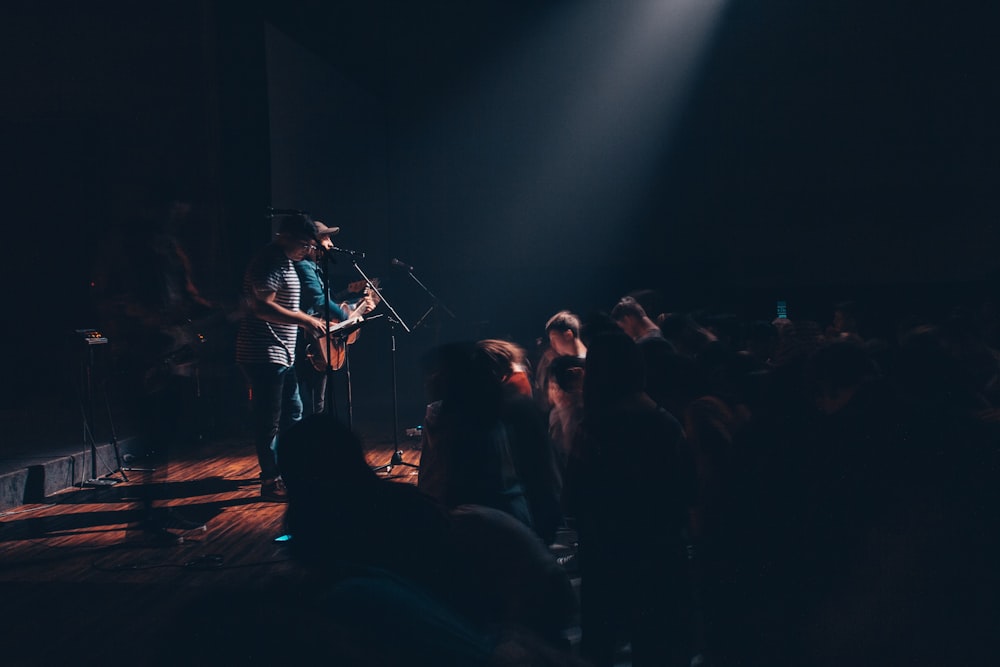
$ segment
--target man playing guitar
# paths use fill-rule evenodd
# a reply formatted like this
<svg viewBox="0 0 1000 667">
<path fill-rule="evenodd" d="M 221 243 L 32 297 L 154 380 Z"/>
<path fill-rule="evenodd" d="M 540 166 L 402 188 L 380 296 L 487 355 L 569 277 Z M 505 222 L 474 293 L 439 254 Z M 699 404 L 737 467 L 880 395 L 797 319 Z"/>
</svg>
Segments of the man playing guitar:
<svg viewBox="0 0 1000 667">
<path fill-rule="evenodd" d="M 354 342 L 358 334 L 357 329 L 345 337 L 337 335 L 336 324 L 359 320 L 377 306 L 378 298 L 366 285 L 360 300 L 336 302 L 327 296 L 322 258 L 324 253 L 330 251 L 334 245 L 331 237 L 339 232 L 339 227 L 329 227 L 315 220 L 319 247 L 309 250 L 305 258 L 294 264 L 301 283 L 300 309 L 318 318 L 329 319 L 331 334 L 324 337 L 318 337 L 305 330 L 300 330 L 300 343 L 297 347 L 296 373 L 303 405 L 303 416 L 324 412 L 328 370 L 339 370 L 344 362 L 346 352 L 345 346 Z"/>
</svg>

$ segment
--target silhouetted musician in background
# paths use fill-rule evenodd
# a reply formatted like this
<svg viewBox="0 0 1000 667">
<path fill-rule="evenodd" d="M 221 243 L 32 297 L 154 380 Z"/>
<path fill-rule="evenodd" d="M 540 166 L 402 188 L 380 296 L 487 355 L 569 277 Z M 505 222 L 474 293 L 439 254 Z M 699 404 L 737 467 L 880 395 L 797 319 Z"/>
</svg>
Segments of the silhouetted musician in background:
<svg viewBox="0 0 1000 667">
<path fill-rule="evenodd" d="M 178 238 L 178 229 L 190 213 L 192 205 L 175 197 L 149 202 L 106 243 L 94 279 L 102 325 L 111 343 L 116 379 L 116 392 L 136 414 L 139 426 L 151 439 L 153 451 L 164 450 L 171 442 L 195 431 L 188 404 L 195 393 L 196 373 L 202 333 L 197 323 L 220 312 L 195 286 L 191 263 Z"/>
<path fill-rule="evenodd" d="M 94 287 L 101 324 L 109 340 L 112 359 L 112 377 L 108 390 L 115 396 L 121 416 L 132 423 L 149 452 L 156 456 L 155 479 L 144 480 L 142 528 L 152 528 L 154 532 L 170 542 L 166 527 L 191 528 L 195 525 L 172 515 L 171 521 L 163 520 L 165 512 L 153 512 L 151 484 L 165 479 L 170 448 L 196 438 L 199 432 L 197 409 L 199 347 L 203 338 L 196 323 L 220 312 L 195 285 L 191 263 L 178 238 L 179 230 L 191 213 L 191 204 L 176 196 L 150 197 L 106 239 L 95 270 Z"/>
</svg>

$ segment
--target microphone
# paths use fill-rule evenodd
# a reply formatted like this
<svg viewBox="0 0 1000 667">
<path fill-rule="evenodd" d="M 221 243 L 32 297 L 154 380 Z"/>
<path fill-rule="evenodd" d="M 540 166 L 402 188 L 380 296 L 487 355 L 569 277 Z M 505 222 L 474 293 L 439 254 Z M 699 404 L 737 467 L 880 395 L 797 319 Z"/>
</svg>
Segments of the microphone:
<svg viewBox="0 0 1000 667">
<path fill-rule="evenodd" d="M 405 269 L 409 272 L 413 272 L 414 267 L 407 264 L 396 258 L 391 259 L 391 265 L 399 267 Z"/>
<path fill-rule="evenodd" d="M 350 250 L 333 246 L 328 249 L 328 252 L 337 252 L 361 259 L 365 259 L 365 253 L 361 251 Z"/>
<path fill-rule="evenodd" d="M 269 206 L 266 210 L 268 216 L 287 215 L 300 215 L 304 213 L 303 211 L 295 209 L 286 209 L 274 208 Z"/>
</svg>

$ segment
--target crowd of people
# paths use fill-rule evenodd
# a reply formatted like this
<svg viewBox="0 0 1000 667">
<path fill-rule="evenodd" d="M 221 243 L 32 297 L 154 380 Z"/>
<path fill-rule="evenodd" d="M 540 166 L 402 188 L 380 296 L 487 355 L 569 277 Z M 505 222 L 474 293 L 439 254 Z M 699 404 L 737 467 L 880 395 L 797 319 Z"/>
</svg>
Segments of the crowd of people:
<svg viewBox="0 0 1000 667">
<path fill-rule="evenodd" d="M 938 322 L 906 322 L 894 339 L 866 337 L 851 303 L 837 304 L 830 325 L 785 319 L 744 323 L 692 313 L 649 313 L 642 304 L 648 293 L 638 292 L 586 317 L 561 310 L 544 324 L 548 344 L 532 359 L 517 343 L 492 339 L 444 345 L 425 358 L 426 406 L 418 486 L 370 503 L 379 516 L 357 515 L 357 494 L 305 503 L 326 516 L 349 507 L 354 522 L 398 526 L 401 532 L 360 559 L 413 583 L 480 631 L 477 643 L 489 656 L 500 628 L 517 627 L 549 650 L 542 664 L 614 665 L 626 647 L 634 665 L 768 665 L 971 664 L 994 647 L 997 496 L 1000 355 L 990 320 L 959 311 Z M 575 558 L 556 560 L 549 546 L 560 529 L 577 535 Z M 492 546 L 469 558 L 470 534 L 456 527 L 457 516 L 476 514 L 476 539 Z M 356 444 L 353 469 L 374 489 L 402 486 L 370 474 Z M 295 531 L 330 533 L 322 516 L 292 524 Z M 571 651 L 564 641 L 570 623 L 580 627 L 580 646 Z M 289 479 L 291 520 L 299 512 L 293 479 Z M 567 577 L 579 577 L 579 595 L 567 598 Z M 362 525 L 346 541 L 370 544 Z M 455 626 L 448 624 L 443 643 L 454 641 Z M 506 585 L 483 592 L 488 578 Z M 319 488 L 354 489 L 338 481 Z M 417 507 L 434 518 L 409 516 Z"/>
<path fill-rule="evenodd" d="M 893 336 L 869 336 L 853 303 L 836 304 L 828 324 L 787 318 L 750 322 L 696 312 L 667 312 L 655 291 L 639 290 L 581 316 L 563 309 L 538 326 L 544 345 L 531 353 L 514 341 L 492 339 L 450 343 L 429 351 L 424 360 L 426 402 L 417 486 L 389 481 L 367 466 L 361 441 L 324 406 L 323 373 L 301 355 L 306 335 L 323 340 L 329 325 L 376 307 L 370 297 L 351 303 L 331 300 L 315 260 L 336 231 L 304 216 L 290 216 L 247 269 L 236 358 L 248 381 L 252 432 L 260 467 L 264 499 L 286 502 L 292 549 L 305 569 L 317 576 L 330 618 L 363 640 L 386 619 L 407 619 L 406 648 L 443 665 L 614 665 L 626 647 L 634 665 L 720 665 L 971 664 L 994 644 L 998 501 L 1000 398 L 1000 321 L 988 309 L 958 310 L 944 318 L 900 322 Z M 574 553 L 557 559 L 553 543 L 561 533 L 575 535 Z M 406 664 L 412 655 L 382 653 L 383 664 Z M 568 632 L 578 625 L 581 643 L 571 646 Z"/>
</svg>

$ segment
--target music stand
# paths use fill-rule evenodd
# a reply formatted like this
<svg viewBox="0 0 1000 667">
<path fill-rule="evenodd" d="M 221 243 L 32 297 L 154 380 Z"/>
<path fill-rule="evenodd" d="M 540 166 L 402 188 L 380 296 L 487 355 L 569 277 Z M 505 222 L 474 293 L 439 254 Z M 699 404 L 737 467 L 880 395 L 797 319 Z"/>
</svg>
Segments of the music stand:
<svg viewBox="0 0 1000 667">
<path fill-rule="evenodd" d="M 80 486 L 105 487 L 129 481 L 126 471 L 144 470 L 123 467 L 118 437 L 114 423 L 105 378 L 101 382 L 110 433 L 109 443 L 112 447 L 115 460 L 115 468 L 99 476 L 97 470 L 98 449 L 95 435 L 97 391 L 95 387 L 95 348 L 108 344 L 108 338 L 97 329 L 75 329 L 76 334 L 82 338 L 85 348 L 84 358 L 81 363 L 80 401 L 83 424 L 84 447 L 90 449 L 90 478 L 83 480 Z"/>
</svg>

